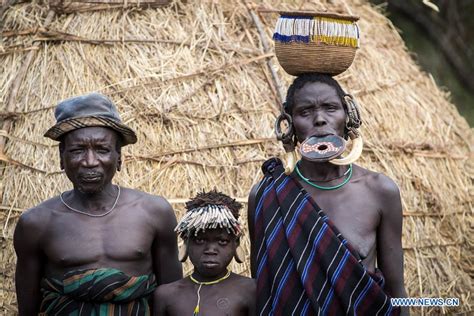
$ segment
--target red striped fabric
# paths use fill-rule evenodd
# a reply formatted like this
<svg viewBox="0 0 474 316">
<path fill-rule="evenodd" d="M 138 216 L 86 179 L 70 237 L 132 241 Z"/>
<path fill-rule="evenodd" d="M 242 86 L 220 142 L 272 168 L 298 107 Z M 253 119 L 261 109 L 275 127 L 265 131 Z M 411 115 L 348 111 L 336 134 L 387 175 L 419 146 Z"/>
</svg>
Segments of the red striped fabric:
<svg viewBox="0 0 474 316">
<path fill-rule="evenodd" d="M 292 176 L 285 175 L 281 160 L 273 158 L 263 164 L 264 177 L 258 188 L 255 215 L 255 248 L 257 252 L 256 264 L 257 278 L 258 315 L 399 315 L 399 309 L 391 306 L 389 296 L 383 292 L 383 278 L 381 273 L 369 274 L 360 262 L 360 257 L 340 233 L 311 197 Z"/>
</svg>

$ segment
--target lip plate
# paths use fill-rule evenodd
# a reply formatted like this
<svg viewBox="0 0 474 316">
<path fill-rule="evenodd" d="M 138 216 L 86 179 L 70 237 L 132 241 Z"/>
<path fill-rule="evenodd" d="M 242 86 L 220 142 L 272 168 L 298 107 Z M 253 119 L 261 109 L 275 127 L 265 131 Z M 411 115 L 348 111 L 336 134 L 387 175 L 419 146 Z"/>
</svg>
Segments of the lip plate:
<svg viewBox="0 0 474 316">
<path fill-rule="evenodd" d="M 305 140 L 300 146 L 299 151 L 303 159 L 315 162 L 326 162 L 339 156 L 345 151 L 346 143 L 344 139 L 334 134 L 324 134 L 326 136 L 312 135 Z M 328 143 L 332 144 L 333 150 L 329 150 L 325 152 L 313 151 L 305 151 L 302 149 L 306 146 L 312 147 L 317 145 L 319 143 L 323 143 L 327 146 Z"/>
</svg>

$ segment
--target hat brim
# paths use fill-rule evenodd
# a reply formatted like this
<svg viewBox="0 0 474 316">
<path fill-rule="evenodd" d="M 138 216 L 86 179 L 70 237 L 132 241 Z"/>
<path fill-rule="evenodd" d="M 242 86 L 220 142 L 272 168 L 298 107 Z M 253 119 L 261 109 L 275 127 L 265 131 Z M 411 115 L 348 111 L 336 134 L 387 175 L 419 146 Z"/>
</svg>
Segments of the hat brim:
<svg viewBox="0 0 474 316">
<path fill-rule="evenodd" d="M 107 118 L 96 116 L 89 116 L 87 117 L 80 117 L 68 119 L 60 122 L 55 125 L 48 130 L 44 135 L 44 136 L 52 139 L 58 141 L 61 136 L 67 133 L 81 128 L 90 127 L 107 127 L 112 129 L 119 133 L 122 137 L 123 141 L 122 145 L 134 144 L 137 140 L 137 137 L 134 131 L 123 123 Z"/>
</svg>

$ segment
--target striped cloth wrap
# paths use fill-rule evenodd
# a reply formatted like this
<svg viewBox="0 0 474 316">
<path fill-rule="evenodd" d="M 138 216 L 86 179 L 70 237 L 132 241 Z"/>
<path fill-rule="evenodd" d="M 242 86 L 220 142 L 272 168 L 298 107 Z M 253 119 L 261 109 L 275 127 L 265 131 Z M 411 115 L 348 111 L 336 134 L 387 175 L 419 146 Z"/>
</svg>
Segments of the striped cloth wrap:
<svg viewBox="0 0 474 316">
<path fill-rule="evenodd" d="M 156 287 L 155 276 L 153 274 L 134 277 L 128 276 L 119 270 L 108 268 L 102 268 L 100 269 L 92 269 L 71 271 L 65 274 L 63 280 L 51 278 L 43 278 L 41 282 L 41 290 L 43 294 L 43 298 L 40 309 L 40 315 L 75 315 L 79 316 L 104 315 L 150 315 L 150 310 L 148 300 L 150 295 Z"/>
<path fill-rule="evenodd" d="M 358 25 L 353 21 L 336 18 L 317 16 L 307 16 L 281 15 L 277 22 L 273 38 L 274 40 L 282 43 L 297 42 L 308 43 L 312 42 L 325 44 L 358 48 L 360 35 Z"/>
<path fill-rule="evenodd" d="M 369 274 L 362 264 L 358 254 L 336 228 L 311 197 L 293 177 L 285 175 L 282 163 L 279 159 L 272 158 L 263 164 L 264 177 L 258 186 L 255 215 L 255 239 L 257 279 L 257 307 L 258 315 L 399 315 L 399 309 L 391 305 L 390 298 L 383 290 L 384 278 L 380 272 Z"/>
</svg>

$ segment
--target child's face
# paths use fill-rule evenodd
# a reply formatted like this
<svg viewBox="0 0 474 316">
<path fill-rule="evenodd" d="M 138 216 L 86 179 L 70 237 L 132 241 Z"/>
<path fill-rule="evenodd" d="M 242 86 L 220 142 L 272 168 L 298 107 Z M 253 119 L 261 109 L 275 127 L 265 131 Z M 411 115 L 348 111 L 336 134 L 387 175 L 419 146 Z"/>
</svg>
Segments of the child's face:
<svg viewBox="0 0 474 316">
<path fill-rule="evenodd" d="M 197 272 L 204 277 L 217 277 L 224 273 L 228 265 L 231 261 L 238 245 L 237 239 L 233 234 L 229 234 L 226 229 L 219 228 L 217 229 L 209 229 L 203 232 L 199 232 L 197 236 L 191 235 L 188 246 L 188 254 L 191 261 L 194 266 L 195 272 Z"/>
</svg>

